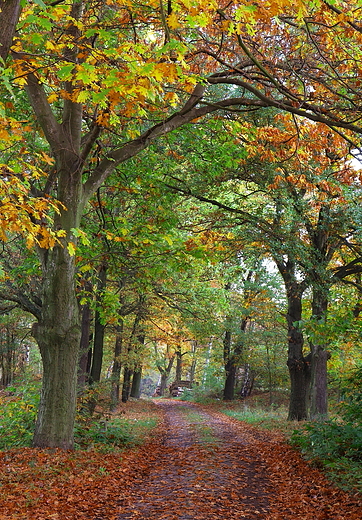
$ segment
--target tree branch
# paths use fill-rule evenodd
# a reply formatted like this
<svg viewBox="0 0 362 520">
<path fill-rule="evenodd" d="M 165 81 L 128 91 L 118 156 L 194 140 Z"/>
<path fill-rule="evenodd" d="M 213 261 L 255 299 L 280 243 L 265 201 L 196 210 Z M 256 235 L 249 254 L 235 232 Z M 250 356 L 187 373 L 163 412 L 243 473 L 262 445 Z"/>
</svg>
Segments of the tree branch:
<svg viewBox="0 0 362 520">
<path fill-rule="evenodd" d="M 61 126 L 57 121 L 53 112 L 52 111 L 43 87 L 32 72 L 27 75 L 27 84 L 26 88 L 32 107 L 40 125 L 49 143 L 54 154 L 56 154 L 60 149 L 64 149 L 65 145 L 63 132 Z"/>
<path fill-rule="evenodd" d="M 19 18 L 21 9 L 20 4 L 20 0 L 2 0 L 0 6 L 1 6 L 0 29 L 0 56 L 4 62 L 5 62 L 12 44 L 13 38 L 15 31 L 16 26 Z"/>
</svg>

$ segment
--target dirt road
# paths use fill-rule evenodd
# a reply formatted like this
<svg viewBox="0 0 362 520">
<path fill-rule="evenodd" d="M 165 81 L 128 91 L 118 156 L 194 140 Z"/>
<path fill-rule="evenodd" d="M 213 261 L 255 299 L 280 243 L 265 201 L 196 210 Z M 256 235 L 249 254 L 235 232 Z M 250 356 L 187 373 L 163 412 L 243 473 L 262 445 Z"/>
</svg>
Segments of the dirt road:
<svg viewBox="0 0 362 520">
<path fill-rule="evenodd" d="M 165 428 L 162 447 L 146 475 L 137 483 L 130 496 L 120 503 L 121 513 L 117 520 L 149 519 L 166 520 L 262 519 L 267 520 L 362 520 L 362 510 L 356 497 L 351 497 L 332 487 L 317 470 L 313 470 L 300 459 L 299 455 L 288 447 L 276 436 L 262 433 L 235 421 L 222 414 L 208 411 L 186 402 L 160 400 L 157 404 L 163 409 L 165 416 Z"/>
</svg>

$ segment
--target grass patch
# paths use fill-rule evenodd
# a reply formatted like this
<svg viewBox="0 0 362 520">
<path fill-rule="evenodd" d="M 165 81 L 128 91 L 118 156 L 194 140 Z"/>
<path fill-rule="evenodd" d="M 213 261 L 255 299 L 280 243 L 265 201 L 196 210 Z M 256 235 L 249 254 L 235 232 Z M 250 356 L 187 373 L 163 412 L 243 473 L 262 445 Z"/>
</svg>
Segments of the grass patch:
<svg viewBox="0 0 362 520">
<path fill-rule="evenodd" d="M 208 425 L 205 421 L 205 418 L 202 413 L 198 412 L 197 410 L 193 410 L 188 408 L 180 408 L 180 412 L 181 410 L 187 418 L 187 422 L 189 423 L 191 428 L 197 435 L 198 440 L 204 445 L 208 446 L 216 444 L 216 440 L 214 435 L 213 428 Z"/>
</svg>

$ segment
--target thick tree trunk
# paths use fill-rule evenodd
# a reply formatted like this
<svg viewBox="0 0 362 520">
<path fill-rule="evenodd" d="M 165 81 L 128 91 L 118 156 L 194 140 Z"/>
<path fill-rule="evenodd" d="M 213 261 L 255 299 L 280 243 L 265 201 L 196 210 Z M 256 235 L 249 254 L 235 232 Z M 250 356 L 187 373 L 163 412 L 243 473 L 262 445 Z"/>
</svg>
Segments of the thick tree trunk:
<svg viewBox="0 0 362 520">
<path fill-rule="evenodd" d="M 236 375 L 236 367 L 233 356 L 231 350 L 231 340 L 232 338 L 230 330 L 226 330 L 224 336 L 223 342 L 224 352 L 225 381 L 224 385 L 223 398 L 225 400 L 233 400 L 234 398 L 235 381 Z"/>
<path fill-rule="evenodd" d="M 5 61 L 8 55 L 11 46 L 13 41 L 13 38 L 18 20 L 20 15 L 21 5 L 21 0 L 1 0 L 0 5 L 0 57 Z"/>
<path fill-rule="evenodd" d="M 305 420 L 307 417 L 307 398 L 309 365 L 303 353 L 304 338 L 299 326 L 302 318 L 302 295 L 307 286 L 305 281 L 299 282 L 296 277 L 294 261 L 290 260 L 285 261 L 277 258 L 275 259 L 280 273 L 284 280 L 287 296 L 287 306 L 288 348 L 288 357 L 287 364 L 289 371 L 291 385 L 288 420 Z"/>
<path fill-rule="evenodd" d="M 169 359 L 167 366 L 161 366 L 161 364 L 158 364 L 157 367 L 161 375 L 160 380 L 160 396 L 164 396 L 166 388 L 168 379 L 171 372 L 175 357 L 176 356 L 171 356 Z"/>
<path fill-rule="evenodd" d="M 299 323 L 302 317 L 302 295 L 296 286 L 290 286 L 288 293 L 288 313 L 287 317 L 288 327 L 288 359 L 287 363 L 290 376 L 291 389 L 288 420 L 303 420 L 307 418 L 307 378 L 308 366 L 303 354 L 303 348 L 304 342 L 303 335 L 299 327 Z"/>
<path fill-rule="evenodd" d="M 311 356 L 311 368 L 310 391 L 310 419 L 315 420 L 326 419 L 328 415 L 328 391 L 327 368 L 327 362 L 330 357 L 330 355 L 323 343 L 310 342 Z M 325 321 L 327 312 L 328 302 L 328 291 L 321 285 L 313 289 L 312 313 L 314 319 L 321 323 Z"/>
<path fill-rule="evenodd" d="M 70 256 L 67 249 L 56 245 L 52 250 L 46 251 L 46 261 L 44 269 L 42 317 L 34 328 L 34 334 L 40 349 L 43 365 L 43 382 L 39 409 L 33 442 L 34 446 L 41 447 L 57 447 L 67 449 L 73 448 L 73 431 L 76 408 L 77 373 L 81 332 L 78 305 L 74 286 L 75 274 L 75 264 L 74 257 Z"/>
<path fill-rule="evenodd" d="M 142 369 L 141 367 L 137 367 L 134 372 L 133 375 L 131 389 L 130 396 L 134 398 L 140 398 L 141 381 L 142 373 Z"/>
<path fill-rule="evenodd" d="M 170 373 L 164 372 L 161 374 L 160 383 L 160 396 L 164 396 L 166 391 L 169 374 Z"/>
<path fill-rule="evenodd" d="M 125 403 L 128 401 L 130 395 L 131 387 L 131 380 L 133 372 L 132 370 L 126 367 L 124 369 L 124 376 L 122 388 L 122 402 Z"/>
<path fill-rule="evenodd" d="M 328 385 L 327 374 L 327 362 L 330 357 L 329 352 L 325 350 L 324 346 L 320 345 L 311 345 L 312 352 L 311 363 L 311 373 L 310 396 L 310 420 L 325 420 L 328 416 L 328 396 L 327 389 Z"/>
<path fill-rule="evenodd" d="M 250 367 L 250 363 L 249 365 L 248 363 L 244 365 L 244 372 L 243 379 L 240 392 L 240 397 L 243 399 L 249 396 L 251 393 L 253 387 L 254 381 L 254 375 Z"/>
</svg>

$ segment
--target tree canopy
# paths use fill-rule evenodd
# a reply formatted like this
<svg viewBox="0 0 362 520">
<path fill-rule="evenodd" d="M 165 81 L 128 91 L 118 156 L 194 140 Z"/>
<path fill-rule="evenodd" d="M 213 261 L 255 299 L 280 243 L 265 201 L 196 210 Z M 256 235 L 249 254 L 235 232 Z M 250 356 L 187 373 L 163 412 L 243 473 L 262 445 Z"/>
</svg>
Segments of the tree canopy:
<svg viewBox="0 0 362 520">
<path fill-rule="evenodd" d="M 188 268 L 196 258 L 207 260 L 210 250 L 214 253 L 210 265 L 245 247 L 260 249 L 260 254 L 269 254 L 282 267 L 291 267 L 294 286 L 301 272 L 314 291 L 314 309 L 326 307 L 317 284 L 345 279 L 359 290 L 360 256 L 359 244 L 354 243 L 360 220 L 349 195 L 359 190 L 360 177 L 348 162 L 348 154 L 359 157 L 360 137 L 361 26 L 358 18 L 360 2 L 293 1 L 236 2 L 177 0 L 136 2 L 132 0 L 23 2 L 11 0 L 0 3 L 1 67 L 1 237 L 11 258 L 3 258 L 3 297 L 32 313 L 37 321 L 32 329 L 41 353 L 43 365 L 43 388 L 34 440 L 36 446 L 72 447 L 81 324 L 80 305 L 88 303 L 82 292 L 88 266 L 98 272 L 97 285 L 102 297 L 96 301 L 96 311 L 104 305 L 107 279 L 99 286 L 101 268 L 108 271 L 117 295 L 127 279 L 143 302 L 148 291 L 170 305 L 173 280 L 178 279 L 180 289 L 173 303 L 181 314 L 195 313 L 197 294 L 185 289 Z M 33 273 L 28 265 L 26 289 L 20 265 L 28 248 L 34 247 L 39 261 Z M 196 155 L 192 134 L 171 132 L 204 127 Z M 192 199 L 198 199 L 204 212 L 195 224 Z M 206 264 L 198 271 L 203 282 L 208 277 Z M 208 289 L 220 289 L 220 281 L 208 281 Z M 111 255 L 122 257 L 122 262 L 108 262 Z M 163 264 L 157 260 L 163 256 L 172 258 Z M 298 361 L 306 366 L 301 350 Z M 244 228 L 236 237 L 234 227 Z M 246 234 L 255 233 L 252 243 Z M 193 172 L 202 172 L 200 181 Z M 143 337 L 141 328 L 134 334 Z"/>
</svg>

